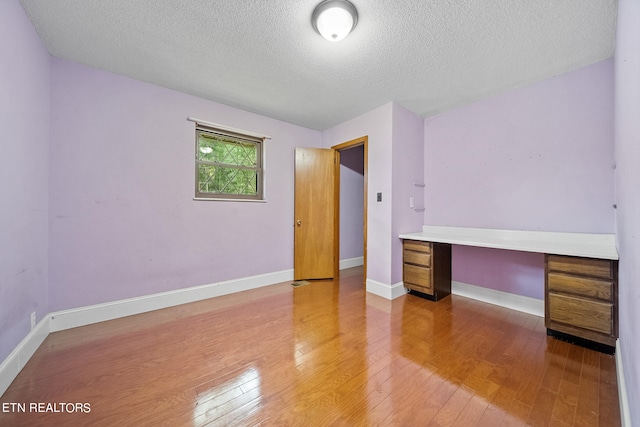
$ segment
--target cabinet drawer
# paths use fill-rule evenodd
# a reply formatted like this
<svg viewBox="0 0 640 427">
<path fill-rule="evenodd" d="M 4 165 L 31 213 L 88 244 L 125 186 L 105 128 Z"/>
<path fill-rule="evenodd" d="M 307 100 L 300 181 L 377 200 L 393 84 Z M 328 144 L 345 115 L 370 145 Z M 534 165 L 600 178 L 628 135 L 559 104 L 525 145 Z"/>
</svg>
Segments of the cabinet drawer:
<svg viewBox="0 0 640 427">
<path fill-rule="evenodd" d="M 612 302 L 613 300 L 613 281 L 594 279 L 586 277 L 572 276 L 560 273 L 548 273 L 548 290 L 556 292 L 592 298 Z"/>
<path fill-rule="evenodd" d="M 406 285 L 410 284 L 414 284 L 425 288 L 432 291 L 431 274 L 431 269 L 426 267 L 419 266 L 408 264 L 403 264 L 403 280 Z"/>
<path fill-rule="evenodd" d="M 415 264 L 424 266 L 429 267 L 431 263 L 430 262 L 431 254 L 423 252 L 418 252 L 410 250 L 405 249 L 403 252 L 403 259 L 405 263 Z"/>
<path fill-rule="evenodd" d="M 613 304 L 582 299 L 553 293 L 548 293 L 548 306 L 549 318 L 551 321 L 569 325 L 609 335 L 613 335 Z"/>
<path fill-rule="evenodd" d="M 548 264 L 548 270 L 551 271 L 582 275 L 606 279 L 613 279 L 613 272 L 612 263 L 606 260 L 583 258 L 549 255 L 547 260 Z"/>
<path fill-rule="evenodd" d="M 423 252 L 430 253 L 431 251 L 431 246 L 430 242 L 411 240 L 404 240 L 403 246 L 405 250 L 410 250 L 419 252 Z"/>
</svg>

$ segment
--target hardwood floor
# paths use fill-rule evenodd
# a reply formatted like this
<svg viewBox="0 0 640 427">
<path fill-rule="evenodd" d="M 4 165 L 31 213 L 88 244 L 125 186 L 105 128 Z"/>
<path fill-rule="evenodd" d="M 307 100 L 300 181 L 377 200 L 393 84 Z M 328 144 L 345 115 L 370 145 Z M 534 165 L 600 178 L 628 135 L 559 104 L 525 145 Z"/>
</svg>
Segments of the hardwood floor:
<svg viewBox="0 0 640 427">
<path fill-rule="evenodd" d="M 0 400 L 0 409 L 7 410 L 11 404 L 24 404 L 24 412 L 14 405 L 13 412 L 0 412 L 0 425 L 84 426 L 229 425 L 327 426 L 412 425 L 498 426 L 502 425 L 609 426 L 620 425 L 614 357 L 546 337 L 544 319 L 453 295 L 435 303 L 410 294 L 391 301 L 364 292 L 362 273 L 358 268 L 343 271 L 340 281 L 318 281 L 296 288 L 287 283 L 51 334 Z"/>
</svg>

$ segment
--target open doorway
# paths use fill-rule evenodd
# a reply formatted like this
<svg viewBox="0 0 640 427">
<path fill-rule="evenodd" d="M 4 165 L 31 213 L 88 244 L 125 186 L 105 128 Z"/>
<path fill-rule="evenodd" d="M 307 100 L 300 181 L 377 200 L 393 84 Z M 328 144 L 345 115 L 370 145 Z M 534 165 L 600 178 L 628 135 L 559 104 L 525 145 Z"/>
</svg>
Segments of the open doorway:
<svg viewBox="0 0 640 427">
<path fill-rule="evenodd" d="M 341 268 L 347 268 L 363 264 L 363 277 L 366 282 L 367 252 L 367 150 L 368 137 L 365 136 L 331 147 L 340 152 L 340 175 L 339 226 L 340 258 Z"/>
</svg>

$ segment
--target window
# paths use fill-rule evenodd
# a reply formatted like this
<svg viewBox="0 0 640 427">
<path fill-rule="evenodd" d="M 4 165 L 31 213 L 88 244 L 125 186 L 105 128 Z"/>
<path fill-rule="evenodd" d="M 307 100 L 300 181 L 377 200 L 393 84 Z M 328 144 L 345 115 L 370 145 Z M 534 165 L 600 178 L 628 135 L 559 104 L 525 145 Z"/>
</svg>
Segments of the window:
<svg viewBox="0 0 640 427">
<path fill-rule="evenodd" d="M 205 126 L 200 123 L 196 123 L 196 198 L 263 200 L 263 143 L 265 138 L 233 132 L 218 128 Z"/>
</svg>

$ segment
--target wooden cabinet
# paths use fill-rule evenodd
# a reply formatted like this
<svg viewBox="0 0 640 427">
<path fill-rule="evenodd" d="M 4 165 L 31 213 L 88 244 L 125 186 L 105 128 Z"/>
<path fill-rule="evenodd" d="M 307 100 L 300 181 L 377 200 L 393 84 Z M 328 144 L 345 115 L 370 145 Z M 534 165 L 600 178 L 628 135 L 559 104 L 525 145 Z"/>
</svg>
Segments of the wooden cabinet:
<svg viewBox="0 0 640 427">
<path fill-rule="evenodd" d="M 545 255 L 545 323 L 551 335 L 556 335 L 555 332 L 609 346 L 614 347 L 618 334 L 617 261 L 566 256 Z"/>
<path fill-rule="evenodd" d="M 436 301 L 450 294 L 451 292 L 451 244 L 430 242 L 414 240 L 403 240 L 403 278 L 404 286 L 411 291 L 415 291 L 428 298 Z"/>
</svg>

